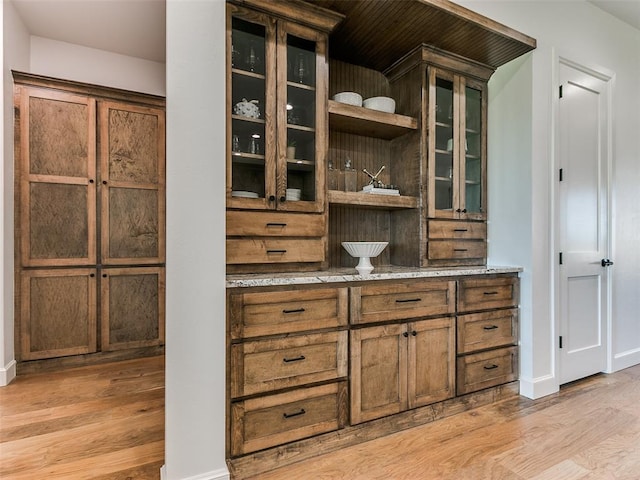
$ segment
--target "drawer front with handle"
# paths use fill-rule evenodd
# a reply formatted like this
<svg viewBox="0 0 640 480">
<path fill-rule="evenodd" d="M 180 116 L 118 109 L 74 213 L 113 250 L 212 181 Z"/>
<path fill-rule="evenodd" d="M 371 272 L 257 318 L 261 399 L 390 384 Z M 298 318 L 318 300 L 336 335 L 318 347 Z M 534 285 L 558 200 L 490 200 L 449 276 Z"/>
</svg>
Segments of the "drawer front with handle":
<svg viewBox="0 0 640 480">
<path fill-rule="evenodd" d="M 239 397 L 317 382 L 335 379 L 346 376 L 348 363 L 347 352 L 347 331 L 334 332 L 287 337 L 283 339 L 253 341 L 232 345 L 231 361 L 232 383 L 231 381 L 232 397 Z"/>
<path fill-rule="evenodd" d="M 478 239 L 482 240 L 486 239 L 486 223 L 481 222 L 448 221 L 444 220 L 432 220 L 428 222 L 428 235 L 429 239 Z"/>
<path fill-rule="evenodd" d="M 475 240 L 430 240 L 428 243 L 428 253 L 429 259 L 434 260 L 457 259 L 482 259 L 486 257 L 486 242 Z"/>
<path fill-rule="evenodd" d="M 243 264 L 261 264 L 294 263 L 321 262 L 325 260 L 325 241 L 321 238 L 305 238 L 293 239 L 267 238 L 239 239 L 234 238 L 226 240 L 226 260 L 228 265 Z"/>
<path fill-rule="evenodd" d="M 462 356 L 457 358 L 457 394 L 461 395 L 498 385 L 510 382 L 516 380 L 518 376 L 518 347 L 508 347 L 499 349 Z"/>
<path fill-rule="evenodd" d="M 284 237 L 321 237 L 325 235 L 326 224 L 325 215 L 303 214 L 295 214 L 275 212 L 226 211 L 226 236 L 251 236 Z"/>
<path fill-rule="evenodd" d="M 409 283 L 395 283 L 379 285 L 369 285 L 351 288 L 351 323 L 360 324 L 421 317 L 455 313 L 455 281 L 441 280 L 417 280 Z"/>
<path fill-rule="evenodd" d="M 303 388 L 280 394 L 264 396 L 232 404 L 231 421 L 231 448 L 233 457 L 342 428 L 346 422 L 346 381 L 310 388 Z"/>
<path fill-rule="evenodd" d="M 270 292 L 238 293 L 231 290 L 228 297 L 228 312 L 232 339 L 250 338 L 260 336 L 298 332 L 343 326 L 347 324 L 348 308 L 348 288 L 315 288 L 306 290 L 286 290 Z"/>
<path fill-rule="evenodd" d="M 499 277 L 486 279 L 465 278 L 459 281 L 458 288 L 458 312 L 468 312 L 478 310 L 487 310 L 517 306 L 519 302 L 519 279 L 514 276 Z"/>
<path fill-rule="evenodd" d="M 518 309 L 507 309 L 473 314 L 462 315 L 457 318 L 457 353 L 462 354 L 504 346 L 517 344 L 518 334 Z"/>
</svg>

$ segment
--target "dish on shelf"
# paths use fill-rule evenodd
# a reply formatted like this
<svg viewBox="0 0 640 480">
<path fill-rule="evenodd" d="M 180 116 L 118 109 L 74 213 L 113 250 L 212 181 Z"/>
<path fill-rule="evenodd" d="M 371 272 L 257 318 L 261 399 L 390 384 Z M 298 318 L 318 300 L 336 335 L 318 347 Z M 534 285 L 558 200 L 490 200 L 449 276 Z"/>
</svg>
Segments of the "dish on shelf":
<svg viewBox="0 0 640 480">
<path fill-rule="evenodd" d="M 363 106 L 363 99 L 361 95 L 355 92 L 341 92 L 333 96 L 333 100 L 342 103 L 350 105 L 359 106 Z"/>
<path fill-rule="evenodd" d="M 258 193 L 249 191 L 232 191 L 231 194 L 232 197 L 247 198 L 259 198 L 259 197 Z"/>
<path fill-rule="evenodd" d="M 344 249 L 353 257 L 359 257 L 359 262 L 356 268 L 360 275 L 365 276 L 369 275 L 374 269 L 370 261 L 370 257 L 377 257 L 385 248 L 389 242 L 341 242 Z"/>
<path fill-rule="evenodd" d="M 372 97 L 367 99 L 363 101 L 363 107 L 370 109 L 380 111 L 388 113 L 395 113 L 395 100 L 390 97 L 386 97 L 381 96 L 377 97 Z"/>
</svg>

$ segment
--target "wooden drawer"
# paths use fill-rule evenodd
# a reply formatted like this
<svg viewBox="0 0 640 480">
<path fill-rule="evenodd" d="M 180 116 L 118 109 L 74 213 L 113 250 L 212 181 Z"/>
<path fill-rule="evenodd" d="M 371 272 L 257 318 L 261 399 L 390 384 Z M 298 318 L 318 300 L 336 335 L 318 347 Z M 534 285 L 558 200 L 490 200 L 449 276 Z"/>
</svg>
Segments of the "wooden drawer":
<svg viewBox="0 0 640 480">
<path fill-rule="evenodd" d="M 516 380 L 518 376 L 518 347 L 508 347 L 489 351 L 462 356 L 457 359 L 457 394 L 460 395 L 509 382 Z"/>
<path fill-rule="evenodd" d="M 326 215 L 302 214 L 296 214 L 275 212 L 226 211 L 226 235 L 230 236 L 307 237 L 321 237 L 325 235 L 326 227 Z"/>
<path fill-rule="evenodd" d="M 254 341 L 231 345 L 232 397 L 238 397 L 323 381 L 346 377 L 348 364 L 347 351 L 347 331 L 295 336 L 282 339 Z"/>
<path fill-rule="evenodd" d="M 319 288 L 303 290 L 285 290 L 273 292 L 238 293 L 231 289 L 228 298 L 228 311 L 232 339 L 249 338 L 253 337 L 297 332 L 335 327 L 347 325 L 348 305 L 348 288 Z"/>
<path fill-rule="evenodd" d="M 486 258 L 486 242 L 477 240 L 430 240 L 428 243 L 428 256 L 430 260 L 461 259 Z"/>
<path fill-rule="evenodd" d="M 321 262 L 325 260 L 325 241 L 321 238 L 282 239 L 276 238 L 249 238 L 237 239 L 226 240 L 226 258 L 227 264 L 265 264 L 311 262 Z"/>
<path fill-rule="evenodd" d="M 303 388 L 280 394 L 260 397 L 232 404 L 231 433 L 231 450 L 233 457 L 342 428 L 346 422 L 346 381 L 310 388 Z"/>
<path fill-rule="evenodd" d="M 461 315 L 457 319 L 457 353 L 461 354 L 498 347 L 517 344 L 518 334 L 518 309 L 508 309 L 474 314 Z"/>
<path fill-rule="evenodd" d="M 503 276 L 505 277 L 483 278 L 469 278 L 460 280 L 458 286 L 458 312 L 462 312 L 480 310 L 485 310 L 517 306 L 519 302 L 519 279 L 514 276 Z"/>
<path fill-rule="evenodd" d="M 417 280 L 412 282 L 371 285 L 351 288 L 351 323 L 360 324 L 392 320 L 451 314 L 455 312 L 455 281 L 441 280 Z"/>
<path fill-rule="evenodd" d="M 485 240 L 487 234 L 486 227 L 486 223 L 482 222 L 449 221 L 443 220 L 432 220 L 428 222 L 428 235 L 430 239 L 476 239 Z"/>
</svg>

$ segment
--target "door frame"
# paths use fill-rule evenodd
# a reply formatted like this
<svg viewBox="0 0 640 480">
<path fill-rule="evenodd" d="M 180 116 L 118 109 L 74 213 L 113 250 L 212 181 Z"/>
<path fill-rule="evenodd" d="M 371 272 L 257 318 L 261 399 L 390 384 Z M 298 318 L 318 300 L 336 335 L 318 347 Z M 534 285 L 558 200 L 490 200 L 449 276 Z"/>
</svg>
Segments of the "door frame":
<svg viewBox="0 0 640 480">
<path fill-rule="evenodd" d="M 559 341 L 561 317 L 560 292 L 560 277 L 559 254 L 561 250 L 560 239 L 559 178 L 560 153 L 559 136 L 559 89 L 560 65 L 566 65 L 606 82 L 607 110 L 608 124 L 606 128 L 608 137 L 606 165 L 607 210 L 607 251 L 606 258 L 615 258 L 613 250 L 612 239 L 613 226 L 612 219 L 612 185 L 613 163 L 613 93 L 615 86 L 615 72 L 602 66 L 587 62 L 574 60 L 572 56 L 553 49 L 551 95 L 552 99 L 551 140 L 551 168 L 550 172 L 551 190 L 551 213 L 553 246 L 551 259 L 553 279 L 552 295 L 553 301 L 552 347 L 553 371 L 559 387 L 560 381 Z M 612 324 L 612 270 L 608 267 L 603 274 L 607 276 L 606 291 L 607 304 L 606 311 L 605 341 L 606 349 L 606 366 L 605 373 L 613 373 L 612 342 L 613 331 Z"/>
</svg>

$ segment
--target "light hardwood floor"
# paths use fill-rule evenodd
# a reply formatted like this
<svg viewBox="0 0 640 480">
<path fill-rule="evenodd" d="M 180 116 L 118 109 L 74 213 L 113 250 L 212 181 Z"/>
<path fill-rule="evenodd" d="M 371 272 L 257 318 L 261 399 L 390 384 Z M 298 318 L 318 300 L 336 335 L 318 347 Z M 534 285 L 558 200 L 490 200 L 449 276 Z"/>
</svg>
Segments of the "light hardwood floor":
<svg viewBox="0 0 640 480">
<path fill-rule="evenodd" d="M 560 393 L 536 401 L 520 398 L 485 407 L 254 477 L 261 480 L 339 480 L 454 480 L 515 480 L 640 479 L 640 365 L 611 375 L 598 375 L 563 387 Z M 11 385 L 0 389 L 0 476 L 2 480 L 85 479 L 142 480 L 159 478 L 159 468 L 163 464 L 164 398 L 163 356 L 71 369 L 55 373 L 30 374 L 18 377 Z"/>
<path fill-rule="evenodd" d="M 260 475 L 259 480 L 321 479 L 376 480 L 517 480 L 640 479 L 640 365 L 611 375 L 598 375 L 562 388 L 560 393 L 535 401 L 519 398 L 480 408 L 429 424 Z"/>
<path fill-rule="evenodd" d="M 153 357 L 86 367 L 66 369 L 53 373 L 41 373 L 18 376 L 10 385 L 0 388 L 0 480 L 50 480 L 54 479 L 77 480 L 91 479 L 102 480 L 156 480 L 160 478 L 160 468 L 164 462 L 164 356 Z"/>
</svg>

